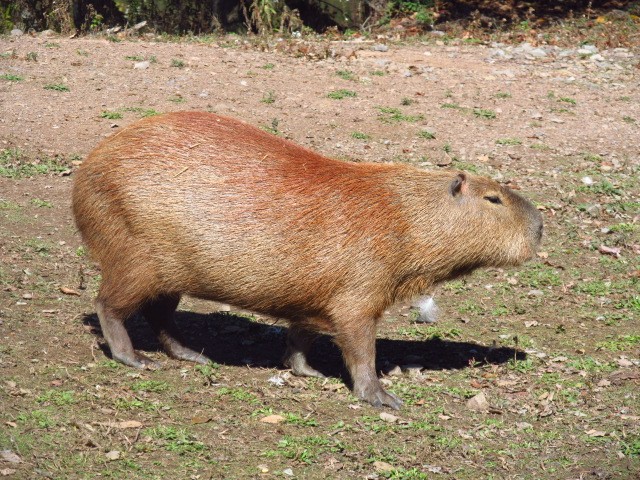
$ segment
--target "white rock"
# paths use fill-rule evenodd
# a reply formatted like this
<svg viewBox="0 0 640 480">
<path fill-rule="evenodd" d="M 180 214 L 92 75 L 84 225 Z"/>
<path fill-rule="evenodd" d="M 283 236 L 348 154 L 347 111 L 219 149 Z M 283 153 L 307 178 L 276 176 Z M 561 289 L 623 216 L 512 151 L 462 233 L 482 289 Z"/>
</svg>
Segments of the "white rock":
<svg viewBox="0 0 640 480">
<path fill-rule="evenodd" d="M 481 412 L 485 412 L 489 410 L 489 404 L 484 393 L 482 392 L 467 400 L 466 404 L 467 408 L 474 411 Z"/>
<path fill-rule="evenodd" d="M 138 62 L 134 63 L 133 68 L 135 69 L 144 70 L 149 68 L 150 64 L 150 62 L 148 61 L 140 61 L 142 62 Z"/>
<path fill-rule="evenodd" d="M 23 35 L 23 31 L 19 29 L 16 28 L 11 30 L 10 35 L 13 37 L 18 37 Z"/>
<path fill-rule="evenodd" d="M 596 46 L 592 45 L 583 45 L 579 50 L 578 48 L 578 53 L 583 55 L 588 54 L 594 54 L 598 52 L 598 48 Z"/>
</svg>

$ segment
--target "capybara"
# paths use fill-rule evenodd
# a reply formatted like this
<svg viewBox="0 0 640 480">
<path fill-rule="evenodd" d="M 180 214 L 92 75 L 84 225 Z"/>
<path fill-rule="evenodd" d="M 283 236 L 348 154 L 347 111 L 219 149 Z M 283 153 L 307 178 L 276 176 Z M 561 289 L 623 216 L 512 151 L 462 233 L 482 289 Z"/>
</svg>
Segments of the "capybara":
<svg viewBox="0 0 640 480">
<path fill-rule="evenodd" d="M 179 338 L 173 316 L 182 295 L 214 300 L 286 320 L 290 322 L 285 363 L 297 375 L 323 376 L 307 363 L 307 354 L 317 331 L 330 333 L 341 350 L 357 396 L 376 406 L 400 407 L 402 401 L 382 388 L 375 370 L 375 339 L 377 323 L 385 309 L 395 302 L 425 293 L 435 284 L 482 267 L 517 265 L 533 256 L 542 235 L 542 217 L 531 203 L 490 179 L 455 171 L 426 171 L 400 164 L 352 163 L 331 159 L 231 118 L 200 112 L 181 112 L 156 116 L 137 122 L 103 141 L 86 159 L 76 173 L 73 191 L 73 212 L 83 240 L 102 270 L 102 281 L 95 304 L 101 327 L 114 359 L 140 369 L 154 362 L 134 350 L 123 322 L 138 311 L 149 321 L 169 356 L 203 363 L 209 359 L 186 347 Z"/>
</svg>

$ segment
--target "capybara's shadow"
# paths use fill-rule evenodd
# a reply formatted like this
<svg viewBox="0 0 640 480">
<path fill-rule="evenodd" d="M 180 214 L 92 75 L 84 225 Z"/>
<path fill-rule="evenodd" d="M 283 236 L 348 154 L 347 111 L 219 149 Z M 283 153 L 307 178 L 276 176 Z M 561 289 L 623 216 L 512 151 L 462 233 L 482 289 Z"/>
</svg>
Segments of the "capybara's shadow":
<svg viewBox="0 0 640 480">
<path fill-rule="evenodd" d="M 234 313 L 218 313 L 204 314 L 178 310 L 176 314 L 176 322 L 186 346 L 205 355 L 214 362 L 224 365 L 284 368 L 281 360 L 285 351 L 287 329 L 286 322 L 262 323 Z M 439 339 L 421 340 L 404 340 L 377 338 L 377 367 L 381 369 L 390 364 L 419 363 L 429 370 L 458 369 L 467 367 L 471 364 L 500 364 L 514 358 L 521 360 L 527 358 L 524 352 L 507 347 L 489 347 L 473 343 Z M 345 370 L 339 350 L 328 335 L 319 335 L 309 356 L 309 363 L 324 374 L 349 380 Z M 142 317 L 137 316 L 127 321 L 127 328 L 135 349 L 145 352 L 162 351 L 154 333 Z M 101 336 L 99 323 L 96 314 L 83 316 L 84 325 L 92 326 L 95 333 Z M 108 347 L 104 342 L 100 345 L 106 355 L 111 356 Z"/>
</svg>

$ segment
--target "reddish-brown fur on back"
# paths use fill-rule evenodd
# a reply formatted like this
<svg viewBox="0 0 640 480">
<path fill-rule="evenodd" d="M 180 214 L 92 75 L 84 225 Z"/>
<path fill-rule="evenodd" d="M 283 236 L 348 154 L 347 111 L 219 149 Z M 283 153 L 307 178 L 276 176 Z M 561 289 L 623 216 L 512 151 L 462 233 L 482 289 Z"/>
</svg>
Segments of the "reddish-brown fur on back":
<svg viewBox="0 0 640 480">
<path fill-rule="evenodd" d="M 83 238 L 104 273 L 100 296 L 118 318 L 126 318 L 152 299 L 188 295 L 225 302 L 262 313 L 288 318 L 302 327 L 334 331 L 367 329 L 393 301 L 423 292 L 434 284 L 480 267 L 518 264 L 532 256 L 539 240 L 542 222 L 536 209 L 518 195 L 488 179 L 451 172 L 427 172 L 407 166 L 335 161 L 235 120 L 206 113 L 186 112 L 153 117 L 137 123 L 104 141 L 89 156 L 76 175 L 73 196 L 74 215 Z M 500 204 L 486 200 L 499 198 Z"/>
</svg>

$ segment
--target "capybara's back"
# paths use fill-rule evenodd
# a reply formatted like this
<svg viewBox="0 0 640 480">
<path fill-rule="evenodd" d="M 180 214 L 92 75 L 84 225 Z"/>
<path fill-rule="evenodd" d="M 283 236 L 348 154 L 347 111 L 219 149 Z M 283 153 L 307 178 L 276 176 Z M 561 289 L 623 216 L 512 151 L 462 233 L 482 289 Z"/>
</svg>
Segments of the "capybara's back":
<svg viewBox="0 0 640 480">
<path fill-rule="evenodd" d="M 115 359 L 141 368 L 151 361 L 133 350 L 123 320 L 141 311 L 155 329 L 167 352 L 174 357 L 197 361 L 208 360 L 180 343 L 172 316 L 182 294 L 215 300 L 269 315 L 286 318 L 291 322 L 286 362 L 296 374 L 322 375 L 306 363 L 306 353 L 317 330 L 333 333 L 352 376 L 356 394 L 374 404 L 398 407 L 401 401 L 382 389 L 375 374 L 375 328 L 378 318 L 392 302 L 422 293 L 434 284 L 484 266 L 517 265 L 532 256 L 541 237 L 542 221 L 538 211 L 526 200 L 489 179 L 456 172 L 427 172 L 403 165 L 359 164 L 332 160 L 236 120 L 206 113 L 182 112 L 144 119 L 107 139 L 92 152 L 75 175 L 73 205 L 76 222 L 90 253 L 102 268 L 102 282 L 96 305 L 103 332 Z"/>
</svg>

